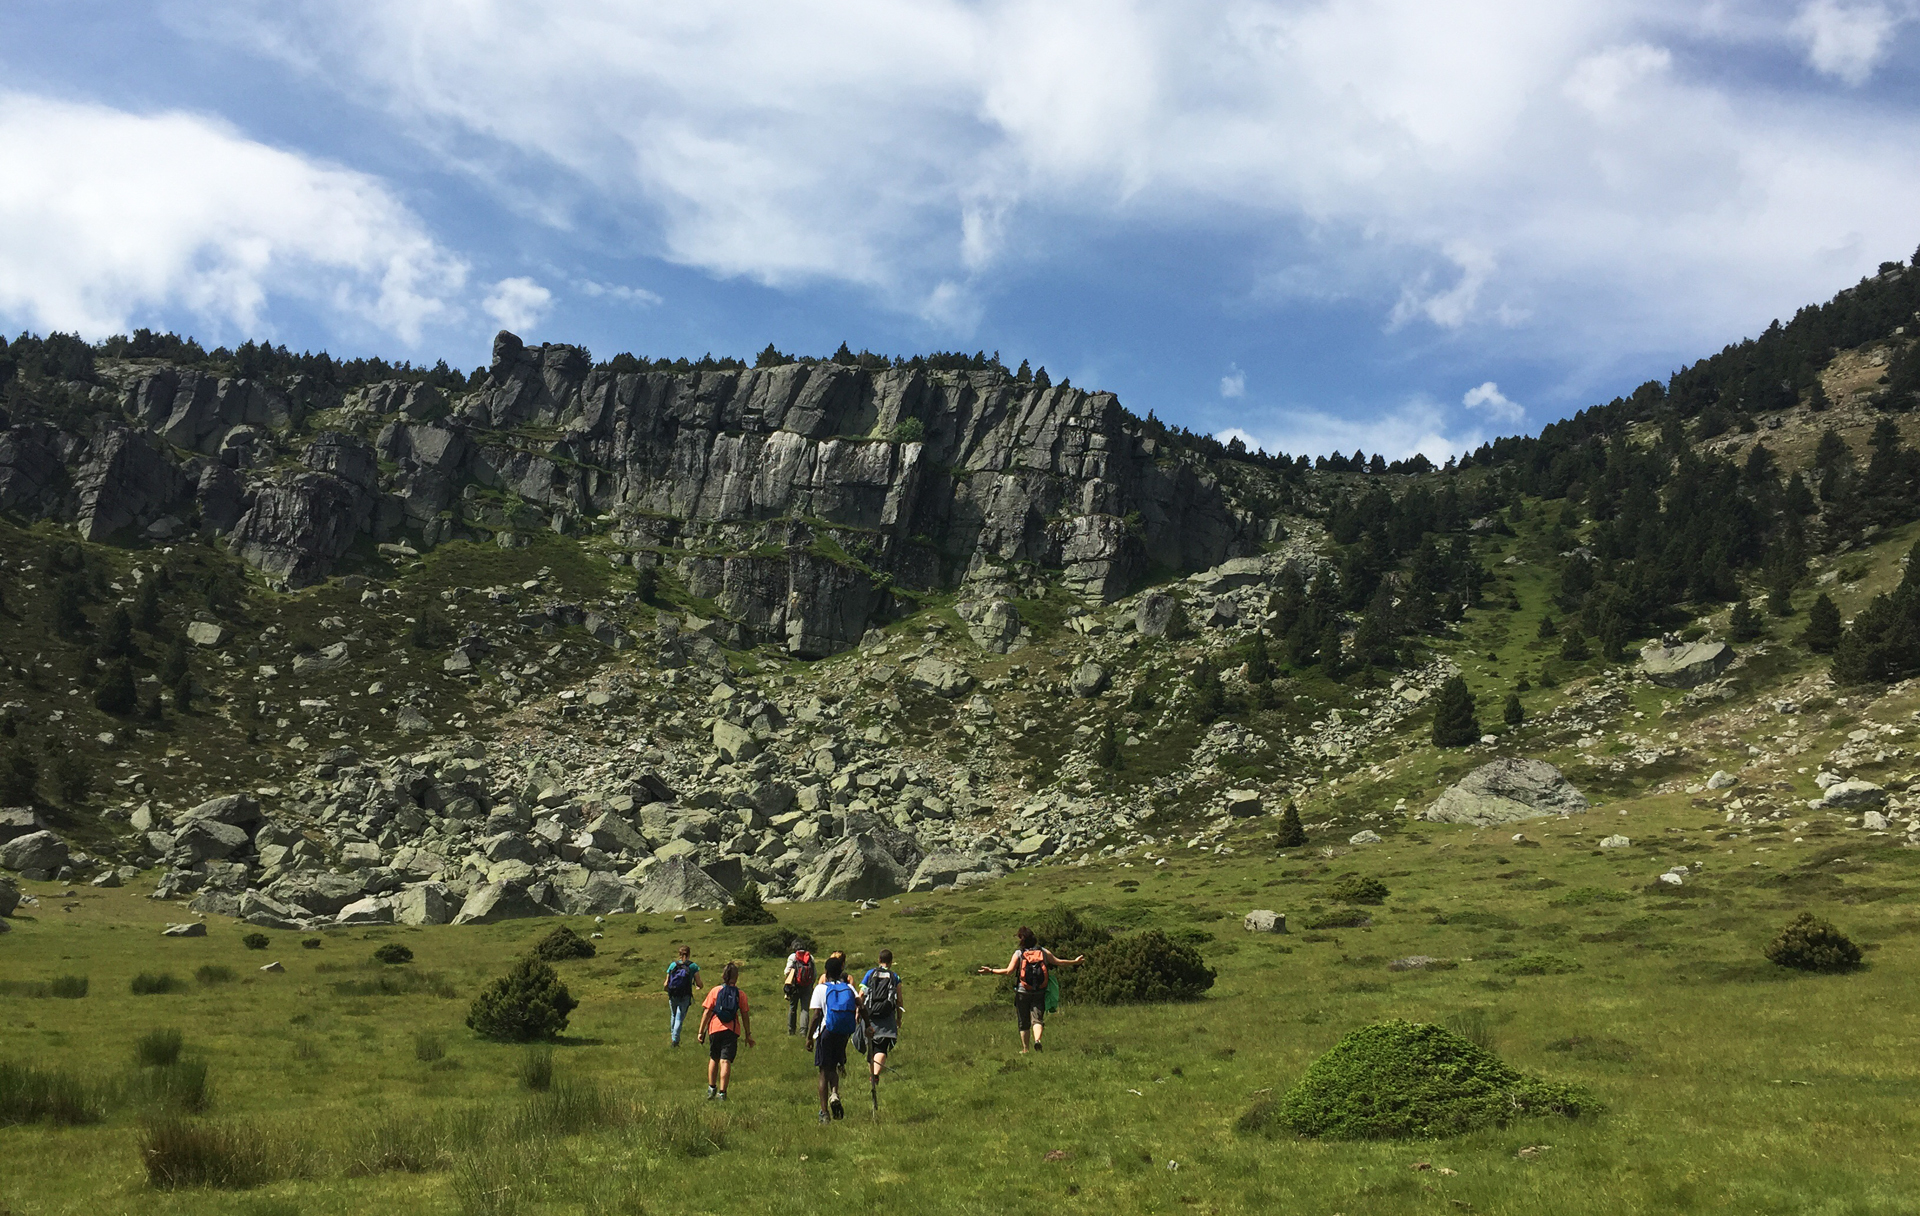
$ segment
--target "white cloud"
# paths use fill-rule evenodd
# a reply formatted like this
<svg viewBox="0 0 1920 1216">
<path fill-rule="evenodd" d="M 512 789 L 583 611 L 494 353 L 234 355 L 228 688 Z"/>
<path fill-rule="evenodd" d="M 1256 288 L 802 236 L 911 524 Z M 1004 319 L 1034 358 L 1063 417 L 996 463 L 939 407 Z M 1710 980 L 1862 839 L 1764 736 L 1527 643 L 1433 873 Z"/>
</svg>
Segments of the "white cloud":
<svg viewBox="0 0 1920 1216">
<path fill-rule="evenodd" d="M 1450 335 L 1527 324 L 1541 353 L 1715 345 L 1909 247 L 1920 196 L 1920 119 L 1912 107 L 1847 97 L 1796 97 L 1791 86 L 1723 71 L 1714 51 L 1800 38 L 1821 70 L 1861 80 L 1889 47 L 1890 9 L 1815 0 L 1798 13 L 1618 0 L 1543 5 L 1536 0 L 980 0 L 734 0 L 726 4 L 637 6 L 613 0 L 464 0 L 203 0 L 198 21 L 245 36 L 356 99 L 387 105 L 434 147 L 477 144 L 525 165 L 514 189 L 545 177 L 557 198 L 583 191 L 612 214 L 633 216 L 648 251 L 718 274 L 784 285 L 824 279 L 856 284 L 939 325 L 964 326 L 979 314 L 970 285 L 1016 261 L 1044 261 L 1059 234 L 1114 227 L 1156 237 L 1255 219 L 1273 233 L 1305 234 L 1301 282 L 1381 300 L 1389 327 L 1431 327 Z"/>
<path fill-rule="evenodd" d="M 496 283 L 482 301 L 482 310 L 503 329 L 520 333 L 538 324 L 550 309 L 553 299 L 551 291 L 526 276 L 504 278 Z"/>
<path fill-rule="evenodd" d="M 456 313 L 467 268 L 437 244 L 412 213 L 376 179 L 251 141 L 217 120 L 184 113 L 139 114 L 0 91 L 0 314 L 33 328 L 73 330 L 92 336 L 130 329 L 167 309 L 186 309 L 218 331 L 256 336 L 267 326 L 270 296 L 299 297 L 357 327 L 391 334 L 409 344 Z"/>
<path fill-rule="evenodd" d="M 1337 452 L 1349 455 L 1356 450 L 1381 454 L 1389 461 L 1408 458 L 1418 451 L 1438 464 L 1478 447 L 1485 439 L 1477 429 L 1453 434 L 1444 410 L 1428 398 L 1414 398 L 1386 411 L 1370 410 L 1352 417 L 1315 409 L 1279 409 L 1271 412 L 1257 432 L 1234 426 L 1214 433 L 1224 442 L 1238 436 L 1250 447 L 1276 453 L 1319 455 Z"/>
<path fill-rule="evenodd" d="M 1790 27 L 1792 32 L 1806 44 L 1808 63 L 1816 70 L 1855 86 L 1864 84 L 1885 54 L 1889 40 L 1899 22 L 1883 3 L 1844 5 L 1835 0 L 1812 0 L 1803 6 Z"/>
<path fill-rule="evenodd" d="M 590 280 L 582 280 L 575 283 L 576 290 L 592 299 L 611 299 L 619 302 L 643 306 L 656 306 L 664 302 L 663 296 L 648 289 L 623 285 L 605 284 Z"/>
<path fill-rule="evenodd" d="M 1233 365 L 1228 375 L 1221 377 L 1219 384 L 1220 397 L 1231 399 L 1245 398 L 1246 390 L 1246 376 L 1244 371 Z"/>
<path fill-rule="evenodd" d="M 1480 411 L 1497 422 L 1519 424 L 1525 420 L 1525 408 L 1505 396 L 1494 381 L 1489 380 L 1463 394 L 1462 405 L 1471 410 Z"/>
</svg>

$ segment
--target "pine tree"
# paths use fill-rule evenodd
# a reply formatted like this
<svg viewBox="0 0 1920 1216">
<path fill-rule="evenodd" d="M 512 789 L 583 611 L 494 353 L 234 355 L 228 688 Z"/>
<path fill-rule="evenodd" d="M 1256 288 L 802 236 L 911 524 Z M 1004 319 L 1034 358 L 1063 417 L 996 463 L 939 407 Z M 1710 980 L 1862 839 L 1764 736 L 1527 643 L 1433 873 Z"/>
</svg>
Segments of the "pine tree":
<svg viewBox="0 0 1920 1216">
<path fill-rule="evenodd" d="M 173 685 L 174 709 L 183 714 L 190 711 L 194 700 L 194 687 L 191 673 L 183 673 Z"/>
<path fill-rule="evenodd" d="M 1332 680 L 1338 681 L 1346 669 L 1343 653 L 1341 633 L 1337 623 L 1329 622 L 1322 631 L 1318 647 L 1318 661 L 1324 673 Z"/>
<path fill-rule="evenodd" d="M 1831 653 L 1839 643 L 1842 631 L 1841 619 L 1836 606 L 1827 594 L 1821 593 L 1809 608 L 1808 624 L 1799 637 L 1800 643 L 1816 653 Z"/>
<path fill-rule="evenodd" d="M 1211 723 L 1225 712 L 1226 704 L 1225 691 L 1217 673 L 1210 664 L 1203 662 L 1193 670 L 1189 680 L 1194 696 L 1194 716 L 1203 723 Z"/>
<path fill-rule="evenodd" d="M 1256 629 L 1253 636 L 1249 658 L 1247 664 L 1247 680 L 1254 685 L 1261 685 L 1269 681 L 1273 675 L 1273 668 L 1266 641 L 1264 630 Z"/>
<path fill-rule="evenodd" d="M 1563 635 L 1560 656 L 1564 660 L 1570 662 L 1580 662 L 1590 658 L 1590 651 L 1581 630 L 1576 626 L 1570 625 Z"/>
<path fill-rule="evenodd" d="M 89 624 L 81 606 L 84 590 L 81 580 L 75 577 L 61 578 L 56 585 L 50 609 L 52 626 L 55 633 L 63 637 L 72 638 L 85 631 Z"/>
<path fill-rule="evenodd" d="M 1729 635 L 1733 641 L 1751 641 L 1761 636 L 1764 630 L 1764 624 L 1759 614 L 1754 611 L 1746 600 L 1741 600 L 1735 604 L 1729 619 Z"/>
<path fill-rule="evenodd" d="M 1093 756 L 1094 763 L 1103 769 L 1116 770 L 1121 767 L 1121 758 L 1120 743 L 1114 724 L 1108 720 L 1096 741 Z"/>
<path fill-rule="evenodd" d="M 1432 731 L 1432 741 L 1436 746 L 1447 747 L 1465 746 L 1476 742 L 1481 734 L 1475 711 L 1475 699 L 1462 676 L 1454 675 L 1442 686 L 1436 705 Z"/>
<path fill-rule="evenodd" d="M 1518 727 L 1525 721 L 1525 712 L 1524 707 L 1517 693 L 1510 693 L 1503 707 L 1503 719 L 1509 727 Z"/>
<path fill-rule="evenodd" d="M 1550 639 L 1556 636 L 1558 631 L 1552 617 L 1548 615 L 1542 617 L 1537 632 L 1537 636 L 1542 639 Z"/>
<path fill-rule="evenodd" d="M 15 742 L 0 761 L 0 805 L 18 806 L 31 803 L 40 774 L 40 767 L 38 761 L 24 742 Z"/>
<path fill-rule="evenodd" d="M 1281 849 L 1304 846 L 1308 841 L 1296 804 L 1289 801 L 1282 815 L 1276 842 Z"/>
<path fill-rule="evenodd" d="M 109 664 L 94 694 L 95 706 L 104 712 L 117 715 L 131 714 L 137 707 L 137 691 L 131 667 L 125 659 L 119 659 Z"/>
<path fill-rule="evenodd" d="M 189 673 L 190 667 L 187 650 L 183 640 L 176 638 L 170 647 L 163 661 L 160 672 L 163 682 L 172 685 L 176 684 Z"/>
<path fill-rule="evenodd" d="M 152 633 L 160 623 L 162 616 L 157 575 L 144 579 L 136 596 L 132 616 L 132 623 L 142 631 Z"/>
<path fill-rule="evenodd" d="M 108 615 L 104 625 L 100 645 L 103 654 L 110 657 L 126 657 L 133 652 L 133 619 L 124 606 L 115 606 Z"/>
</svg>

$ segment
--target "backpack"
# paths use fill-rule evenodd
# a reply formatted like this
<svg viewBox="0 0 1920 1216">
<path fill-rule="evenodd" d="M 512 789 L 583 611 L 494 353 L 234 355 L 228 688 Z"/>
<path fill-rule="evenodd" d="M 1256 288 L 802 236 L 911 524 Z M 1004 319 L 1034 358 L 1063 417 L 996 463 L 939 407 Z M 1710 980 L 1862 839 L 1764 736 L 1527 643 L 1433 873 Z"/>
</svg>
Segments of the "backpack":
<svg viewBox="0 0 1920 1216">
<path fill-rule="evenodd" d="M 690 963 L 676 962 L 670 966 L 665 983 L 665 990 L 672 999 L 684 999 L 691 996 L 693 979 L 693 969 Z"/>
<path fill-rule="evenodd" d="M 733 1029 L 739 1012 L 739 990 L 733 985 L 722 985 L 716 992 L 711 1014 L 714 1020 L 729 1030 Z"/>
<path fill-rule="evenodd" d="M 856 998 L 851 985 L 842 981 L 827 981 L 824 1002 L 824 1012 L 822 1031 L 829 1034 L 850 1035 L 855 1027 Z"/>
<path fill-rule="evenodd" d="M 1044 949 L 1035 948 L 1022 951 L 1020 968 L 1018 973 L 1020 990 L 1030 993 L 1042 992 L 1047 986 L 1049 981 L 1049 970 L 1046 964 L 1046 953 Z"/>
<path fill-rule="evenodd" d="M 815 985 L 815 975 L 813 961 L 809 952 L 802 950 L 794 953 L 793 963 L 794 985 L 801 989 L 809 989 Z"/>
<path fill-rule="evenodd" d="M 897 975 L 890 971 L 876 968 L 869 971 L 865 977 L 866 995 L 866 1011 L 869 1021 L 884 1021 L 891 1018 L 897 1010 L 899 991 Z"/>
</svg>

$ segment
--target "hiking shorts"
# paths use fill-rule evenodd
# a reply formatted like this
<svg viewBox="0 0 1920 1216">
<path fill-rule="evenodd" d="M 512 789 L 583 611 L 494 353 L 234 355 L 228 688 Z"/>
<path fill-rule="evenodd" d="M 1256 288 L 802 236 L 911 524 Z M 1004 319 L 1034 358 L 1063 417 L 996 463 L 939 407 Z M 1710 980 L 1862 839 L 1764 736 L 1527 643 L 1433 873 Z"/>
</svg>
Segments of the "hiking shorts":
<svg viewBox="0 0 1920 1216">
<path fill-rule="evenodd" d="M 1023 1032 L 1030 1030 L 1034 1024 L 1042 1024 L 1044 1019 L 1046 994 L 1044 990 L 1036 993 L 1016 992 L 1016 1012 L 1018 1027 Z"/>
<path fill-rule="evenodd" d="M 729 1030 L 712 1032 L 708 1037 L 710 1060 L 731 1062 L 735 1060 L 739 1036 L 738 1032 Z"/>
<path fill-rule="evenodd" d="M 867 1047 L 867 1052 L 869 1059 L 876 1055 L 891 1055 L 897 1043 L 897 1037 L 887 1036 L 876 1036 L 868 1040 Z"/>
<path fill-rule="evenodd" d="M 829 1068 L 842 1069 L 846 1063 L 847 1045 L 851 1034 L 846 1033 L 834 1034 L 823 1030 L 816 1035 L 814 1058 L 817 1069 L 824 1070 Z"/>
</svg>

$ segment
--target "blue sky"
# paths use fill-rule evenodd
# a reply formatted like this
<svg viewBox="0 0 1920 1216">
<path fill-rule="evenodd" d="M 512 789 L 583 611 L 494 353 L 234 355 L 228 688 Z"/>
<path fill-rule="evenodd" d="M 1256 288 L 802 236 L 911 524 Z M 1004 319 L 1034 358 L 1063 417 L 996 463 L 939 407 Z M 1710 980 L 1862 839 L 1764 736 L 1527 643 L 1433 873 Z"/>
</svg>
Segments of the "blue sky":
<svg viewBox="0 0 1920 1216">
<path fill-rule="evenodd" d="M 1920 245 L 1920 15 L 1913 0 L 1556 4 L 1413 0 L 1115 2 L 904 0 L 642 4 L 609 0 L 159 0 L 9 0 L 0 19 L 0 327 L 104 334 L 144 325 L 193 333 L 210 345 L 261 336 L 296 347 L 478 364 L 503 323 L 526 337 L 650 355 L 791 351 L 993 349 L 1197 430 L 1240 433 L 1271 450 L 1444 453 L 1553 420 L 1749 335 Z"/>
</svg>

